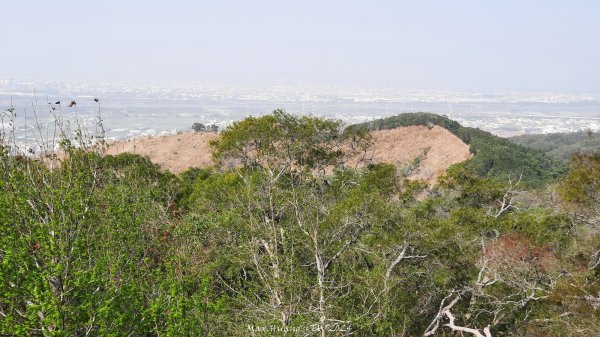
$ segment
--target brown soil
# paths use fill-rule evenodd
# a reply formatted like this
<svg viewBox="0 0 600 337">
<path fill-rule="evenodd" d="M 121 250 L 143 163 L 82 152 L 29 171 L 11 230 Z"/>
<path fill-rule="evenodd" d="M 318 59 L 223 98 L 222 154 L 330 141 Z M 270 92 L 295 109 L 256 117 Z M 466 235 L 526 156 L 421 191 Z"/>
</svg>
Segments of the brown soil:
<svg viewBox="0 0 600 337">
<path fill-rule="evenodd" d="M 207 167 L 213 164 L 210 150 L 209 141 L 219 137 L 214 133 L 200 133 L 191 132 L 168 136 L 133 138 L 125 141 L 121 141 L 111 144 L 106 154 L 114 155 L 125 152 L 133 153 L 149 157 L 153 162 L 158 164 L 163 168 L 175 173 L 181 172 L 191 167 Z"/>
<path fill-rule="evenodd" d="M 373 145 L 367 153 L 366 157 L 377 163 L 388 163 L 396 165 L 400 171 L 406 172 L 411 179 L 421 179 L 432 183 L 452 165 L 466 160 L 470 157 L 469 146 L 447 130 L 438 126 L 430 128 L 423 126 L 410 126 L 393 129 L 373 132 Z M 415 164 L 416 157 L 419 163 Z"/>
<path fill-rule="evenodd" d="M 450 166 L 468 159 L 470 155 L 468 146 L 447 130 L 438 126 L 431 128 L 420 126 L 411 126 L 373 132 L 373 145 L 367 153 L 365 158 L 371 162 L 381 163 L 386 162 L 396 165 L 400 172 L 405 172 L 413 179 L 422 179 L 431 183 Z M 213 133 L 183 133 L 179 135 L 144 138 L 138 138 L 117 142 L 111 145 L 106 154 L 116 154 L 126 152 L 134 153 L 146 156 L 163 168 L 178 173 L 190 167 L 206 167 L 213 164 L 208 142 L 219 136 Z M 410 165 L 415 162 L 415 158 L 419 158 L 419 165 Z"/>
</svg>

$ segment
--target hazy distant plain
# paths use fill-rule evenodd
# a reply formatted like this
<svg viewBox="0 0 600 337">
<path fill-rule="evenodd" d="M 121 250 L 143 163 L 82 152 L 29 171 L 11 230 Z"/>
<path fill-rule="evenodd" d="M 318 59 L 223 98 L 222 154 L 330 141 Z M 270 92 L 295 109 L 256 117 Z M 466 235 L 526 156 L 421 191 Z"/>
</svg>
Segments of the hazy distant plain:
<svg viewBox="0 0 600 337">
<path fill-rule="evenodd" d="M 13 105 L 17 114 L 15 126 L 18 143 L 30 143 L 39 137 L 39 128 L 44 129 L 42 134 L 49 135 L 53 133 L 52 127 L 55 116 L 67 120 L 80 120 L 85 127 L 93 128 L 100 111 L 107 137 L 111 139 L 119 139 L 143 136 L 152 136 L 190 130 L 193 122 L 216 123 L 223 127 L 231 122 L 252 115 L 263 115 L 281 107 L 291 113 L 304 114 L 341 119 L 350 124 L 406 112 L 423 111 L 447 115 L 469 126 L 479 127 L 500 135 L 578 131 L 583 129 L 600 130 L 600 101 L 594 98 L 580 99 L 556 99 L 542 102 L 527 98 L 513 99 L 478 94 L 472 98 L 460 96 L 456 99 L 448 98 L 448 94 L 400 98 L 390 95 L 350 91 L 305 95 L 272 95 L 268 92 L 254 91 L 250 94 L 232 94 L 228 91 L 213 90 L 209 92 L 153 91 L 146 89 L 125 90 L 121 92 L 97 90 L 97 95 L 90 94 L 89 90 L 75 90 L 70 94 L 62 90 L 33 91 L 3 90 L 0 94 L 0 112 Z M 67 107 L 71 100 L 77 101 L 76 107 Z M 4 127 L 7 131 L 9 127 L 5 119 Z M 94 102 L 94 98 L 99 98 L 99 104 Z"/>
</svg>

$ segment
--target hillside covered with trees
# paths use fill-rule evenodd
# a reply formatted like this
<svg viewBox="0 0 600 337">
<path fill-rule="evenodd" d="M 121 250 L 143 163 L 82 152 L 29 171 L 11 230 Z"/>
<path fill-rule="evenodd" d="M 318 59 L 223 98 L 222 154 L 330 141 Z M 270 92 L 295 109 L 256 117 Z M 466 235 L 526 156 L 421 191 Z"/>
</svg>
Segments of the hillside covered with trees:
<svg viewBox="0 0 600 337">
<path fill-rule="evenodd" d="M 289 114 L 279 109 L 268 116 L 246 118 L 225 128 L 211 144 L 215 165 L 209 168 L 191 169 L 177 175 L 162 170 L 146 158 L 134 154 L 105 155 L 106 143 L 63 139 L 64 158 L 50 155 L 44 160 L 12 154 L 5 134 L 0 139 L 0 335 L 21 336 L 351 336 L 600 336 L 600 154 L 591 153 L 575 156 L 567 168 L 539 151 L 520 146 L 477 129 L 465 128 L 447 118 L 426 114 L 404 115 L 347 128 L 340 121 Z M 433 188 L 421 182 L 405 180 L 393 165 L 382 163 L 363 166 L 347 165 L 349 158 L 371 146 L 370 130 L 402 125 L 438 125 L 446 128 L 471 145 L 472 159 L 452 167 Z"/>
<path fill-rule="evenodd" d="M 512 142 L 541 151 L 558 160 L 566 162 L 570 160 L 571 156 L 579 152 L 599 151 L 600 147 L 600 136 L 591 132 L 575 132 L 572 133 L 537 134 L 517 136 L 509 138 Z"/>
</svg>

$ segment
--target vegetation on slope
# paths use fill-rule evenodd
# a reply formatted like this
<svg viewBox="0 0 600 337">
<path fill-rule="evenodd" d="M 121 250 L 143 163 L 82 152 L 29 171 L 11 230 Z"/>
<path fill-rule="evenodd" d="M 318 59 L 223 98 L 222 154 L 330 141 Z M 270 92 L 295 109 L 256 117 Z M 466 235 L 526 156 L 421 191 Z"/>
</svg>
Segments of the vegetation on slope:
<svg viewBox="0 0 600 337">
<path fill-rule="evenodd" d="M 428 113 L 419 112 L 417 113 L 407 113 L 355 125 L 351 127 L 372 130 L 376 130 L 396 128 L 402 126 L 417 125 L 430 126 L 437 125 L 447 129 L 468 144 L 473 157 L 465 163 L 458 164 L 482 177 L 488 177 L 502 181 L 506 181 L 511 176 L 522 176 L 524 185 L 540 186 L 548 182 L 554 181 L 564 173 L 566 169 L 565 165 L 547 156 L 539 150 L 532 149 L 513 143 L 507 139 L 496 136 L 490 133 L 476 128 L 464 127 L 459 123 L 444 116 Z"/>
<path fill-rule="evenodd" d="M 513 137 L 509 138 L 512 142 L 541 151 L 554 158 L 561 161 L 567 162 L 572 155 L 581 152 L 591 152 L 600 151 L 600 136 L 589 132 L 575 132 L 573 133 L 561 133 L 547 134 L 525 135 Z"/>
<path fill-rule="evenodd" d="M 556 186 L 564 204 L 544 192 L 531 196 L 517 180 L 505 181 L 483 178 L 464 166 L 455 166 L 438 187 L 431 191 L 421 183 L 401 180 L 393 165 L 379 164 L 356 169 L 345 160 L 368 145 L 369 135 L 361 130 L 344 129 L 340 122 L 311 117 L 297 117 L 278 111 L 271 115 L 243 120 L 228 127 L 213 145 L 216 168 L 191 169 L 177 176 L 159 169 L 146 158 L 135 155 L 102 156 L 96 149 L 66 148 L 68 156 L 52 169 L 36 160 L 10 155 L 4 143 L 0 152 L 0 335 L 21 336 L 234 336 L 256 335 L 321 336 L 447 336 L 465 333 L 476 336 L 591 336 L 600 334 L 600 262 L 600 226 L 599 177 L 600 157 L 583 155 L 573 162 L 570 173 Z M 334 166 L 333 172 L 322 168 Z"/>
</svg>

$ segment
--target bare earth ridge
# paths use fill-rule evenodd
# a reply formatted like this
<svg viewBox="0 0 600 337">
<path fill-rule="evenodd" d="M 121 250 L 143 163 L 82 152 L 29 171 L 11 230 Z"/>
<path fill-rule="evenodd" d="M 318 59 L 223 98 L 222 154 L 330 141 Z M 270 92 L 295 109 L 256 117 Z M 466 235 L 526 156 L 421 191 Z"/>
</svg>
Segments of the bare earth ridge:
<svg viewBox="0 0 600 337">
<path fill-rule="evenodd" d="M 376 163 L 386 162 L 396 165 L 400 171 L 406 172 L 411 179 L 422 179 L 432 183 L 451 165 L 467 160 L 470 156 L 469 146 L 447 130 L 438 126 L 430 128 L 423 126 L 409 126 L 389 130 L 373 131 L 373 146 L 368 150 L 366 158 Z M 212 165 L 209 141 L 219 136 L 213 133 L 198 133 L 190 132 L 169 136 L 136 138 L 111 144 L 106 154 L 114 155 L 125 152 L 135 153 L 148 157 L 163 168 L 176 173 L 181 172 L 191 167 L 206 167 Z"/>
</svg>

